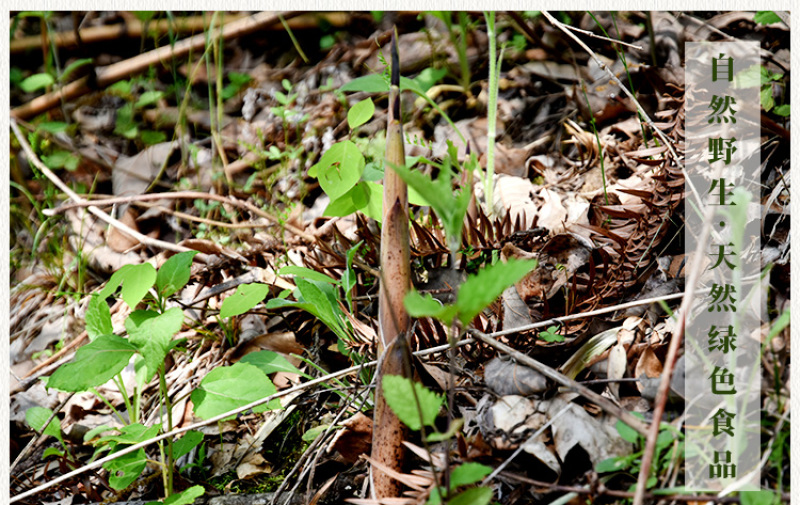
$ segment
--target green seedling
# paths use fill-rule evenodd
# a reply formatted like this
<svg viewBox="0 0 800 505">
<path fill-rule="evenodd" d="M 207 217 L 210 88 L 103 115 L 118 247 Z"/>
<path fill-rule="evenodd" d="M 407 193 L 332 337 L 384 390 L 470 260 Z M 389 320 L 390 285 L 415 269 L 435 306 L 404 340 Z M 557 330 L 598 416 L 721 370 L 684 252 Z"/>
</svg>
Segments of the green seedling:
<svg viewBox="0 0 800 505">
<path fill-rule="evenodd" d="M 98 454 L 105 452 L 112 454 L 127 446 L 148 440 L 173 428 L 171 400 L 167 393 L 164 364 L 165 357 L 181 342 L 173 339 L 182 326 L 184 317 L 179 307 L 166 308 L 167 301 L 183 289 L 190 279 L 192 259 L 197 252 L 191 251 L 174 255 L 157 270 L 148 264 L 126 265 L 114 273 L 104 289 L 90 299 L 86 316 L 86 327 L 91 341 L 79 349 L 74 360 L 58 368 L 48 379 L 47 387 L 71 392 L 92 391 L 125 421 L 126 417 L 117 412 L 111 403 L 97 392 L 97 387 L 112 379 L 121 392 L 131 422 L 118 429 L 100 428 L 86 435 L 90 439 L 102 432 L 113 432 L 94 441 Z M 261 368 L 245 361 L 231 366 L 219 367 L 208 374 L 191 396 L 197 416 L 208 418 L 247 404 L 276 392 L 275 387 Z M 175 459 L 188 452 L 203 440 L 199 433 L 189 433 L 176 442 L 159 443 L 166 499 L 164 503 L 190 503 L 202 488 L 195 488 L 173 495 L 172 486 Z M 144 469 L 147 459 L 142 449 L 107 462 L 104 466 L 109 472 L 109 484 L 116 489 L 124 489 L 135 481 Z M 138 422 L 142 388 L 154 377 L 158 378 L 161 406 L 166 415 L 162 423 L 146 426 Z M 255 285 L 241 288 L 224 306 L 225 317 L 232 317 L 248 310 L 266 296 L 265 285 Z M 125 322 L 127 337 L 114 334 L 107 299 L 115 295 L 119 288 L 122 300 L 133 310 Z M 129 398 L 120 372 L 132 359 L 137 370 L 133 397 Z M 253 410 L 261 410 L 282 408 L 277 400 Z M 136 310 L 142 303 L 149 308 Z"/>
</svg>

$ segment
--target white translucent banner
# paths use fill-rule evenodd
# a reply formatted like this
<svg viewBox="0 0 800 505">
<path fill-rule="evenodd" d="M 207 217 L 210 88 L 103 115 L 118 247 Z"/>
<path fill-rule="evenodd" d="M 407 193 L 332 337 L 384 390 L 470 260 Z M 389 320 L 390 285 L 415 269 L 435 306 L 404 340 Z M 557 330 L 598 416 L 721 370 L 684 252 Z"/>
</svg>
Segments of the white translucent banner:
<svg viewBox="0 0 800 505">
<path fill-rule="evenodd" d="M 761 71 L 758 42 L 699 42 L 686 44 L 686 170 L 689 177 L 686 188 L 686 252 L 691 261 L 702 261 L 703 273 L 691 312 L 687 317 L 685 348 L 686 362 L 686 438 L 685 463 L 687 488 L 694 490 L 751 489 L 758 484 L 760 445 L 760 331 L 763 301 L 760 286 L 760 101 Z M 714 208 L 710 239 L 699 251 L 698 240 L 709 206 Z"/>
</svg>

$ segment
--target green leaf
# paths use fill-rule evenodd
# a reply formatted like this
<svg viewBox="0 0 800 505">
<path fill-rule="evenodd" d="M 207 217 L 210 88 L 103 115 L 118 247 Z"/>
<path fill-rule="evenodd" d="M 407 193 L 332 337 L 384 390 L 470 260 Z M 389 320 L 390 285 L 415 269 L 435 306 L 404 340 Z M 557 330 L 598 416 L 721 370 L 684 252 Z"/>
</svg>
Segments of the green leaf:
<svg viewBox="0 0 800 505">
<path fill-rule="evenodd" d="M 326 431 L 329 425 L 323 424 L 312 428 L 307 431 L 302 435 L 302 439 L 307 442 L 312 442 L 322 433 Z"/>
<path fill-rule="evenodd" d="M 558 333 L 559 327 L 557 326 L 550 326 L 546 330 L 539 333 L 539 337 L 548 342 L 564 342 L 564 336 Z"/>
<path fill-rule="evenodd" d="M 66 132 L 69 126 L 67 123 L 59 121 L 47 121 L 49 122 L 44 122 L 37 125 L 37 129 L 45 132 L 53 134 Z"/>
<path fill-rule="evenodd" d="M 469 462 L 461 465 L 454 469 L 451 475 L 450 482 L 451 488 L 454 489 L 460 486 L 477 483 L 492 472 L 492 468 L 488 466 L 475 462 Z"/>
<path fill-rule="evenodd" d="M 774 107 L 773 112 L 775 114 L 782 117 L 788 117 L 790 114 L 790 105 L 788 104 L 785 104 Z"/>
<path fill-rule="evenodd" d="M 116 448 L 117 445 L 132 445 L 154 438 L 157 434 L 162 424 L 156 424 L 149 427 L 145 426 L 140 423 L 135 423 L 116 429 L 117 433 L 99 438 L 94 444 L 96 446 L 108 444 L 112 445 Z"/>
<path fill-rule="evenodd" d="M 635 443 L 639 440 L 639 436 L 638 432 L 622 421 L 618 420 L 616 424 L 616 428 L 620 436 L 625 440 L 631 443 Z"/>
<path fill-rule="evenodd" d="M 117 115 L 115 125 L 114 133 L 121 135 L 129 139 L 133 139 L 137 137 L 139 132 L 138 128 L 138 124 L 134 117 L 134 113 L 133 104 L 127 103 L 117 110 Z"/>
<path fill-rule="evenodd" d="M 344 315 L 339 306 L 339 302 L 332 284 L 299 278 L 295 278 L 295 282 L 297 286 L 300 298 L 297 302 L 276 298 L 270 300 L 265 307 L 269 309 L 291 306 L 305 310 L 318 318 L 340 338 L 348 341 L 352 338 L 343 325 Z"/>
<path fill-rule="evenodd" d="M 220 317 L 225 318 L 239 315 L 248 311 L 264 300 L 269 291 L 269 286 L 265 284 L 255 283 L 238 285 L 234 294 L 224 299 L 220 311 Z"/>
<path fill-rule="evenodd" d="M 120 96 L 124 98 L 128 96 L 132 93 L 132 86 L 130 81 L 126 80 L 116 82 L 108 87 L 108 91 L 115 95 Z"/>
<path fill-rule="evenodd" d="M 196 499 L 204 494 L 205 490 L 203 486 L 195 485 L 179 493 L 174 494 L 164 499 L 163 502 L 148 502 L 147 505 L 163 504 L 164 505 L 189 505 L 195 502 Z"/>
<path fill-rule="evenodd" d="M 774 492 L 772 490 L 762 489 L 763 490 L 751 491 L 740 491 L 740 495 L 741 505 L 774 505 L 780 503 L 780 497 Z"/>
<path fill-rule="evenodd" d="M 90 58 L 86 58 L 82 59 L 79 59 L 73 62 L 66 67 L 59 78 L 59 82 L 66 82 L 72 73 L 79 68 L 91 64 L 93 60 Z"/>
<path fill-rule="evenodd" d="M 59 420 L 55 417 L 45 426 L 45 424 L 53 413 L 53 411 L 44 407 L 36 406 L 28 409 L 25 413 L 25 418 L 28 425 L 38 432 L 54 437 L 63 442 Z"/>
<path fill-rule="evenodd" d="M 159 91 L 149 91 L 142 94 L 139 98 L 135 104 L 135 108 L 139 109 L 151 105 L 155 104 L 164 96 L 163 92 Z"/>
<path fill-rule="evenodd" d="M 167 137 L 165 133 L 160 131 L 145 130 L 141 131 L 141 140 L 145 145 L 150 146 L 161 143 L 166 141 Z"/>
<path fill-rule="evenodd" d="M 44 73 L 39 73 L 30 76 L 22 81 L 20 84 L 21 89 L 26 93 L 30 93 L 47 87 L 54 84 L 55 80 L 50 74 Z"/>
<path fill-rule="evenodd" d="M 103 466 L 109 473 L 108 480 L 111 487 L 118 490 L 125 489 L 139 477 L 146 466 L 147 462 L 146 455 L 144 449 L 139 450 L 119 457 L 104 464 Z"/>
<path fill-rule="evenodd" d="M 364 241 L 360 241 L 349 249 L 347 255 L 346 268 L 342 274 L 341 282 L 340 283 L 345 292 L 346 299 L 352 313 L 352 290 L 357 282 L 357 276 L 352 267 L 355 256 Z"/>
<path fill-rule="evenodd" d="M 118 430 L 114 427 L 109 425 L 101 425 L 87 431 L 83 436 L 83 442 L 89 442 L 97 436 L 104 432 Z"/>
<path fill-rule="evenodd" d="M 42 455 L 42 460 L 44 460 L 51 456 L 63 457 L 65 453 L 64 452 L 64 451 L 59 449 L 55 447 L 49 447 L 44 450 L 44 451 Z"/>
<path fill-rule="evenodd" d="M 425 69 L 416 77 L 414 79 L 422 91 L 426 92 L 447 74 L 447 68 L 434 69 L 429 67 Z"/>
<path fill-rule="evenodd" d="M 91 297 L 87 308 L 85 317 L 86 323 L 86 330 L 90 340 L 95 340 L 98 336 L 113 333 L 113 328 L 111 319 L 110 310 L 105 300 L 94 293 Z"/>
<path fill-rule="evenodd" d="M 389 83 L 379 74 L 372 74 L 357 78 L 347 83 L 340 88 L 340 91 L 345 92 L 352 92 L 357 91 L 371 93 L 384 92 L 388 92 L 390 88 Z"/>
<path fill-rule="evenodd" d="M 760 95 L 761 104 L 765 111 L 765 112 L 769 112 L 773 108 L 774 104 L 774 100 L 771 85 L 766 85 L 761 88 Z"/>
<path fill-rule="evenodd" d="M 331 201 L 324 211 L 324 216 L 346 216 L 351 214 L 356 211 L 360 211 L 365 215 L 379 222 L 382 222 L 383 192 L 383 186 L 373 182 L 361 181 L 346 193 L 337 199 Z"/>
<path fill-rule="evenodd" d="M 312 169 L 316 168 L 316 174 L 321 186 L 331 200 L 335 200 L 342 196 L 357 184 L 364 170 L 365 164 L 365 158 L 353 142 L 346 140 L 337 143 L 330 147 Z"/>
<path fill-rule="evenodd" d="M 493 492 L 491 488 L 485 487 L 478 487 L 476 488 L 469 489 L 448 500 L 448 505 L 487 505 L 491 501 Z"/>
<path fill-rule="evenodd" d="M 605 473 L 619 471 L 624 469 L 629 466 L 629 461 L 625 458 L 616 457 L 612 457 L 604 460 L 600 462 L 596 465 L 595 470 L 598 473 Z"/>
<path fill-rule="evenodd" d="M 295 275 L 306 279 L 333 284 L 338 284 L 338 281 L 327 275 L 309 268 L 295 265 L 287 265 L 279 270 L 279 275 Z"/>
<path fill-rule="evenodd" d="M 758 24 L 767 25 L 775 23 L 781 22 L 781 18 L 773 11 L 758 11 L 754 17 L 754 21 Z"/>
<path fill-rule="evenodd" d="M 422 295 L 415 290 L 411 290 L 404 299 L 404 304 L 409 316 L 416 318 L 423 317 L 433 317 L 438 319 L 447 325 L 451 324 L 457 312 L 457 307 L 454 305 L 443 305 L 440 301 L 433 298 L 431 294 Z"/>
<path fill-rule="evenodd" d="M 463 227 L 464 217 L 468 208 L 471 195 L 469 189 L 463 189 L 457 193 L 453 191 L 451 182 L 452 176 L 449 162 L 445 162 L 442 167 L 436 180 L 432 180 L 429 176 L 419 171 L 412 171 L 407 166 L 389 165 L 406 183 L 409 187 L 414 189 L 424 200 L 428 202 L 442 222 L 448 241 L 448 247 L 452 250 L 457 249 L 461 241 L 461 231 Z"/>
<path fill-rule="evenodd" d="M 658 449 L 662 449 L 670 445 L 674 441 L 675 435 L 671 432 L 666 430 L 662 430 L 657 437 L 656 446 Z"/>
<path fill-rule="evenodd" d="M 348 112 L 347 116 L 348 124 L 351 129 L 352 130 L 365 123 L 373 116 L 375 109 L 374 103 L 370 97 L 361 101 L 352 106 Z"/>
<path fill-rule="evenodd" d="M 202 442 L 203 438 L 203 434 L 198 431 L 192 430 L 185 433 L 183 437 L 173 442 L 173 459 L 176 460 L 182 456 L 189 453 L 192 449 Z"/>
<path fill-rule="evenodd" d="M 426 436 L 426 441 L 429 443 L 434 443 L 443 441 L 448 440 L 456 436 L 457 433 L 460 432 L 464 424 L 464 418 L 459 418 L 453 420 L 448 427 L 447 431 L 443 432 L 435 431 Z"/>
<path fill-rule="evenodd" d="M 78 158 L 71 152 L 64 150 L 54 150 L 51 154 L 42 156 L 42 160 L 48 168 L 55 170 L 63 168 L 67 168 L 69 170 L 74 170 L 77 166 Z"/>
<path fill-rule="evenodd" d="M 149 263 L 143 263 L 138 265 L 124 265 L 113 274 L 105 287 L 100 293 L 100 297 L 105 299 L 112 295 L 121 284 L 122 286 L 121 294 L 122 298 L 131 309 L 135 309 L 136 305 L 142 300 L 144 296 L 156 280 L 157 276 L 155 268 Z"/>
<path fill-rule="evenodd" d="M 137 19 L 139 19 L 142 23 L 146 23 L 152 19 L 155 15 L 155 11 L 135 11 L 133 12 Z"/>
<path fill-rule="evenodd" d="M 173 255 L 159 268 L 155 282 L 157 291 L 165 298 L 177 292 L 187 284 L 190 278 L 191 272 L 191 265 L 194 257 L 199 251 L 186 251 Z"/>
<path fill-rule="evenodd" d="M 293 365 L 282 355 L 274 351 L 266 350 L 246 354 L 239 362 L 249 364 L 255 366 L 266 374 L 278 372 L 283 372 L 294 373 L 302 375 L 302 372 Z"/>
<path fill-rule="evenodd" d="M 504 290 L 526 276 L 537 264 L 536 260 L 521 260 L 509 259 L 508 262 L 488 266 L 474 276 L 470 276 L 459 289 L 456 305 L 458 306 L 459 319 L 466 326 L 485 308 L 501 295 Z"/>
<path fill-rule="evenodd" d="M 199 387 L 192 392 L 191 397 L 194 407 L 195 415 L 204 419 L 208 419 L 274 394 L 277 392 L 276 388 L 263 372 L 254 366 L 246 363 L 239 362 L 231 366 L 215 368 L 204 377 Z M 253 409 L 256 413 L 270 409 L 280 408 L 280 403 L 277 399 L 267 404 L 263 404 Z M 233 415 L 226 419 L 234 419 Z"/>
<path fill-rule="evenodd" d="M 91 342 L 83 346 L 78 350 L 74 361 L 61 366 L 50 376 L 47 387 L 69 392 L 79 392 L 104 384 L 122 370 L 128 363 L 136 348 L 126 340 L 116 335 L 101 335 Z"/>
<path fill-rule="evenodd" d="M 146 370 L 143 377 L 145 382 L 149 381 L 163 364 L 165 358 L 171 347 L 173 337 L 181 328 L 183 321 L 183 311 L 177 307 L 173 307 L 161 314 L 151 311 L 133 311 L 124 323 L 129 335 L 129 341 L 138 349 L 145 361 Z"/>
<path fill-rule="evenodd" d="M 420 416 L 414 396 L 415 391 L 418 399 L 421 412 L 422 423 L 427 426 L 433 425 L 444 400 L 443 395 L 434 393 L 422 385 L 401 376 L 387 375 L 383 378 L 382 385 L 383 392 L 387 403 L 400 420 L 414 431 L 421 429 Z"/>
</svg>

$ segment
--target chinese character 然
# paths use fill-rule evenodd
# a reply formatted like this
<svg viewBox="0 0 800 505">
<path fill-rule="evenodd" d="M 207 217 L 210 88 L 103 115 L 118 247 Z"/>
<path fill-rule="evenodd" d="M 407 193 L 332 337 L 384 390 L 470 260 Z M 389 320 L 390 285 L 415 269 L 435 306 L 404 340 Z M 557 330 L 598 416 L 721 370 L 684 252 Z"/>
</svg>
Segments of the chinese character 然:
<svg viewBox="0 0 800 505">
<path fill-rule="evenodd" d="M 729 436 L 734 436 L 733 432 L 734 428 L 731 422 L 735 417 L 736 413 L 731 413 L 724 409 L 719 409 L 713 417 L 712 416 L 714 426 L 712 435 L 717 436 L 723 433 Z"/>
<path fill-rule="evenodd" d="M 715 452 L 714 453 L 714 464 L 709 465 L 709 477 L 712 478 L 723 477 L 721 478 L 736 477 L 736 465 L 731 462 L 731 451 Z"/>
<path fill-rule="evenodd" d="M 725 165 L 731 164 L 731 156 L 737 149 L 735 145 L 736 137 L 728 139 L 719 137 L 721 138 L 709 138 L 708 141 L 709 155 L 708 162 L 712 163 L 723 160 Z"/>
<path fill-rule="evenodd" d="M 736 256 L 736 253 L 734 251 L 726 252 L 725 249 L 726 245 L 723 244 L 720 244 L 717 251 L 710 254 L 717 254 L 717 259 L 715 264 L 708 269 L 712 270 L 716 268 L 724 261 L 727 266 L 732 270 L 735 269 L 735 265 L 728 260 L 726 256 Z M 730 243 L 726 246 L 728 246 L 732 248 L 734 244 Z"/>
<path fill-rule="evenodd" d="M 726 328 L 721 328 L 717 329 L 717 326 L 713 325 L 709 331 L 708 336 L 709 351 L 719 350 L 726 354 L 730 351 L 736 349 L 735 343 L 737 336 L 734 332 L 733 326 L 730 325 Z"/>
<path fill-rule="evenodd" d="M 723 395 L 736 394 L 734 383 L 734 375 L 727 370 L 729 369 L 716 366 L 710 377 L 712 384 L 712 393 L 714 394 Z M 722 388 L 729 385 L 730 389 L 724 389 Z"/>
<path fill-rule="evenodd" d="M 719 188 L 718 201 L 720 203 L 712 203 L 712 205 L 719 205 L 721 206 L 728 205 L 727 198 L 732 197 L 733 193 L 732 190 L 726 189 L 726 182 L 724 177 L 719 179 L 713 179 L 709 192 L 713 196 L 715 188 Z M 735 203 L 731 201 L 730 205 L 735 205 Z M 733 187 L 733 184 L 731 184 L 727 187 Z"/>
<path fill-rule="evenodd" d="M 734 98 L 728 95 L 721 97 L 713 95 L 709 108 L 713 110 L 709 115 L 708 123 L 711 124 L 716 120 L 718 124 L 722 122 L 735 124 L 737 119 L 733 116 L 738 112 L 731 106 L 737 102 Z"/>
<path fill-rule="evenodd" d="M 733 77 L 733 58 L 731 57 L 725 58 L 724 53 L 720 53 L 718 58 L 712 58 L 712 82 L 716 82 L 720 78 L 731 82 Z"/>
<path fill-rule="evenodd" d="M 735 306 L 736 300 L 733 296 L 736 292 L 735 286 L 728 284 L 721 286 L 716 283 L 714 283 L 711 288 L 711 295 L 713 299 L 709 304 L 708 311 L 712 312 L 716 311 L 721 312 L 736 312 L 736 308 Z"/>
</svg>

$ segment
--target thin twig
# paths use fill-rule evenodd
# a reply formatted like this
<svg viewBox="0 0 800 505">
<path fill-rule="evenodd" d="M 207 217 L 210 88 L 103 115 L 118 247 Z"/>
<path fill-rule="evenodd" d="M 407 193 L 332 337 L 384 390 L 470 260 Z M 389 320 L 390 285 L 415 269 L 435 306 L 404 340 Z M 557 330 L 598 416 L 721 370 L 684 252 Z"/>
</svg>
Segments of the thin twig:
<svg viewBox="0 0 800 505">
<path fill-rule="evenodd" d="M 632 93 L 627 89 L 606 64 L 602 62 L 592 49 L 587 46 L 584 42 L 570 31 L 570 28 L 557 20 L 547 11 L 541 11 L 544 16 L 555 26 L 579 44 L 592 58 L 598 66 L 608 74 L 613 84 L 621 88 L 624 93 L 631 99 L 647 124 L 662 140 L 665 144 L 676 162 L 680 159 L 677 153 L 672 146 L 672 141 L 657 127 L 644 109 Z"/>
<path fill-rule="evenodd" d="M 263 28 L 280 22 L 278 16 L 272 12 L 260 12 L 228 23 L 221 29 L 212 30 L 208 41 L 206 33 L 202 33 L 179 41 L 172 45 L 163 46 L 120 62 L 96 70 L 96 77 L 91 84 L 88 75 L 76 80 L 57 90 L 38 97 L 27 103 L 15 108 L 11 112 L 12 117 L 27 119 L 58 106 L 64 101 L 68 101 L 93 91 L 97 88 L 104 88 L 114 83 L 145 71 L 152 66 L 159 66 L 162 62 L 181 58 L 205 47 L 207 43 L 216 41 L 219 36 L 226 40 L 246 35 Z M 289 12 L 281 14 L 287 19 L 298 16 L 300 12 Z"/>
<path fill-rule="evenodd" d="M 75 208 L 90 206 L 102 206 L 143 201 L 165 199 L 200 199 L 211 200 L 241 208 L 267 220 L 276 225 L 282 227 L 293 234 L 310 242 L 316 242 L 315 236 L 289 223 L 283 223 L 276 218 L 248 201 L 199 191 L 181 191 L 179 192 L 170 192 L 136 195 L 121 197 L 107 198 L 99 200 L 76 202 L 62 205 L 54 209 L 48 209 L 44 211 L 45 215 L 51 216 Z M 375 277 L 379 277 L 379 270 L 354 257 L 353 264 Z"/>
<path fill-rule="evenodd" d="M 29 443 L 25 447 L 18 455 L 10 466 L 9 469 L 9 473 L 12 473 L 21 460 L 28 456 L 30 452 L 49 436 L 45 431 L 45 430 L 66 404 L 75 394 L 74 392 L 68 395 L 56 408 L 52 410 L 51 414 L 43 425 L 41 433 L 37 432 L 38 436 L 31 439 Z M 60 424 L 58 429 L 61 430 Z"/>
<path fill-rule="evenodd" d="M 373 361 L 360 365 L 351 367 L 279 392 L 266 398 L 251 403 L 207 420 L 177 429 L 154 438 L 129 447 L 86 466 L 55 479 L 47 483 L 13 497 L 9 503 L 13 503 L 22 499 L 36 494 L 66 480 L 89 470 L 97 468 L 108 461 L 147 446 L 153 443 L 184 432 L 214 423 L 227 417 L 246 411 L 269 401 L 323 382 L 327 380 L 359 371 L 363 367 L 375 366 L 378 361 Z M 554 322 L 572 320 L 581 317 L 590 317 L 640 305 L 650 304 L 662 300 L 673 299 L 683 294 L 677 294 L 631 302 L 586 313 L 551 319 L 533 325 L 529 325 L 528 329 L 532 329 L 545 326 Z M 425 356 L 450 349 L 450 343 L 412 353 L 416 356 Z M 484 335 L 485 337 L 507 335 L 514 332 L 510 331 L 503 331 Z M 474 339 L 466 339 L 455 344 L 459 346 L 475 343 Z M 637 417 L 633 419 L 640 422 Z"/>
<path fill-rule="evenodd" d="M 563 25 L 568 29 L 582 34 L 590 37 L 629 47 L 638 50 L 644 50 L 641 46 L 624 42 L 604 36 L 599 35 L 594 33 L 590 31 L 567 25 Z"/>
<path fill-rule="evenodd" d="M 10 118 L 10 124 L 18 141 L 25 152 L 29 161 L 62 191 L 77 203 L 87 206 L 87 210 L 98 218 L 124 233 L 134 238 L 143 244 L 156 248 L 178 252 L 192 251 L 192 249 L 160 240 L 151 238 L 133 229 L 102 211 L 76 193 L 42 163 L 32 149 L 26 138 L 21 132 L 14 118 Z M 208 255 L 199 252 L 195 257 L 196 260 L 204 263 L 208 263 Z"/>
<path fill-rule="evenodd" d="M 596 487 L 581 487 L 560 485 L 532 479 L 524 476 L 509 472 L 504 472 L 501 476 L 520 482 L 548 490 L 554 492 L 569 492 L 596 496 L 603 495 L 619 498 L 625 498 L 630 499 L 634 494 L 633 492 L 609 489 L 602 483 Z M 657 500 L 665 502 L 673 501 L 686 502 L 694 502 L 701 503 L 705 502 L 720 503 L 740 503 L 741 497 L 737 496 L 701 495 L 663 494 L 647 493 L 646 498 L 650 500 Z M 790 493 L 784 493 L 781 495 L 782 501 L 789 501 L 790 497 Z"/>
<path fill-rule="evenodd" d="M 368 363 L 347 368 L 287 389 L 208 419 L 186 426 L 178 428 L 153 438 L 124 448 L 114 453 L 54 479 L 35 488 L 11 497 L 9 503 L 13 503 L 34 495 L 51 487 L 90 470 L 98 468 L 110 461 L 160 441 L 191 430 L 219 422 L 227 418 L 249 410 L 275 399 L 307 388 L 337 377 L 357 372 L 364 366 L 374 366 L 377 362 L 373 361 Z"/>
<path fill-rule="evenodd" d="M 521 443 L 518 448 L 489 475 L 481 482 L 481 486 L 484 486 L 504 470 L 506 466 L 522 452 L 527 444 L 534 441 L 539 436 L 559 417 L 571 408 L 571 404 L 568 404 L 552 417 L 542 426 L 531 435 L 526 442 Z"/>
<path fill-rule="evenodd" d="M 641 434 L 645 436 L 648 432 L 647 424 L 627 411 L 583 385 L 571 379 L 552 368 L 502 343 L 482 332 L 473 329 L 468 332 L 479 340 L 513 357 L 517 362 L 535 370 L 551 380 L 574 391 L 597 405 L 608 413 L 620 419 Z"/>
<path fill-rule="evenodd" d="M 599 67 L 605 71 L 609 76 L 612 83 L 620 88 L 631 100 L 635 105 L 641 117 L 663 142 L 672 156 L 675 163 L 679 164 L 680 158 L 674 148 L 673 143 L 655 124 L 633 94 L 616 76 L 606 64 L 601 61 L 594 51 L 579 38 L 570 31 L 570 27 L 558 21 L 548 11 L 541 11 L 544 16 L 555 26 L 575 41 L 586 51 Z M 702 207 L 702 199 L 698 191 L 691 180 L 686 173 L 684 168 L 681 166 L 681 172 L 695 199 L 698 206 Z"/>
<path fill-rule="evenodd" d="M 685 292 L 679 311 L 677 329 L 671 339 L 660 380 L 658 391 L 656 396 L 653 417 L 646 438 L 646 442 L 634 497 L 633 505 L 642 505 L 653 460 L 662 417 L 665 409 L 670 387 L 671 378 L 685 331 L 686 318 L 692 304 L 703 266 L 703 261 L 693 261 L 687 281 Z M 708 204 L 703 220 L 704 224 L 698 240 L 696 250 L 698 255 L 705 250 L 708 239 L 711 233 L 713 217 L 716 211 L 714 206 Z"/>
</svg>

